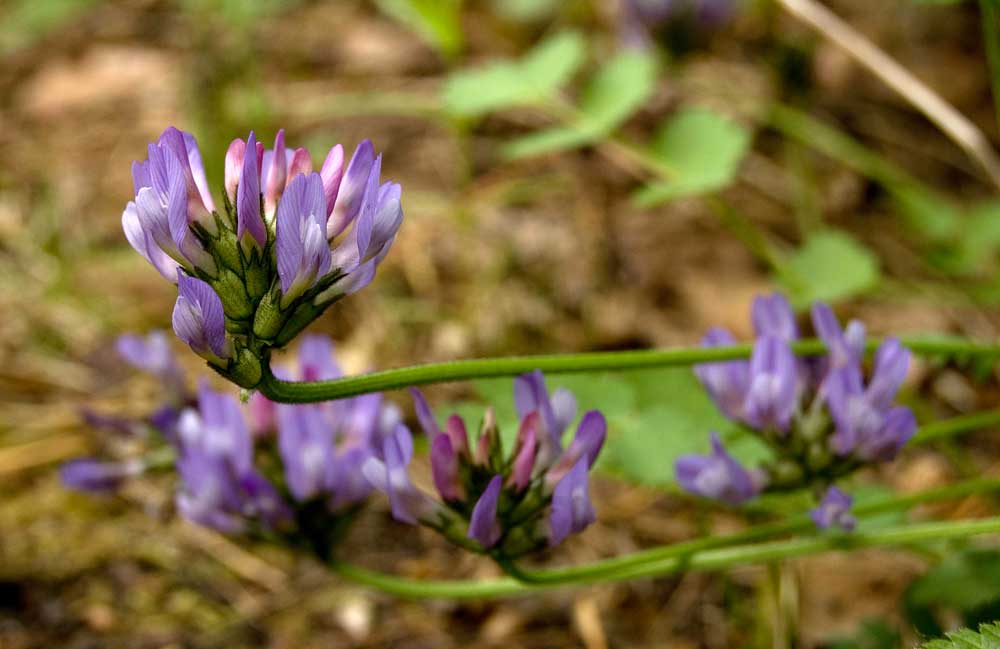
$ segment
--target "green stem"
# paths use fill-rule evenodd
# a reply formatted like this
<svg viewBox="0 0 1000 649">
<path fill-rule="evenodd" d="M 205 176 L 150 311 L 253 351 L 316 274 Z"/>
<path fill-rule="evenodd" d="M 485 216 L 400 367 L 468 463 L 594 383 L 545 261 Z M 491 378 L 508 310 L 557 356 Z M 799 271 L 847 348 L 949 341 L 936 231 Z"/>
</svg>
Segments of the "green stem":
<svg viewBox="0 0 1000 649">
<path fill-rule="evenodd" d="M 825 534 L 813 537 L 712 549 L 679 556 L 674 556 L 589 579 L 586 583 L 619 581 L 673 575 L 681 572 L 722 570 L 735 566 L 762 563 L 837 550 L 848 550 L 884 546 L 904 546 L 912 544 L 960 539 L 983 534 L 1000 533 L 1000 517 L 983 519 L 927 523 L 891 527 L 864 533 L 842 534 Z M 573 581 L 546 584 L 541 586 L 521 583 L 510 577 L 471 581 L 446 580 L 438 581 L 413 580 L 370 570 L 339 561 L 332 561 L 330 566 L 333 571 L 348 579 L 401 597 L 443 599 L 486 599 L 535 593 L 541 588 L 571 585 Z"/>
<path fill-rule="evenodd" d="M 691 347 L 685 348 L 578 353 L 462 360 L 406 367 L 328 381 L 306 382 L 291 382 L 280 380 L 267 370 L 258 388 L 268 398 L 275 402 L 296 403 L 319 402 L 419 385 L 493 377 L 514 376 L 537 369 L 550 373 L 565 373 L 680 366 L 750 357 L 753 345 L 746 343 L 724 347 Z M 1000 355 L 1000 343 L 978 343 L 960 339 L 936 337 L 902 338 L 902 343 L 915 353 L 926 355 L 951 354 Z M 811 339 L 795 342 L 792 349 L 799 355 L 814 355 L 823 353 L 826 349 L 821 341 Z M 881 342 L 876 339 L 867 342 L 868 351 L 875 349 Z"/>
<path fill-rule="evenodd" d="M 1000 409 L 995 409 L 925 424 L 919 428 L 910 443 L 911 445 L 925 443 L 950 436 L 959 433 L 1000 425 Z"/>
<path fill-rule="evenodd" d="M 760 524 L 743 531 L 725 536 L 705 537 L 644 550 L 579 566 L 562 567 L 536 571 L 527 571 L 508 562 L 500 562 L 501 567 L 512 576 L 522 581 L 538 584 L 575 583 L 608 577 L 623 570 L 711 549 L 745 544 L 784 535 L 809 531 L 815 526 L 807 514 L 800 514 L 783 521 Z M 894 497 L 855 506 L 853 512 L 859 518 L 896 511 L 903 511 L 921 504 L 964 497 L 972 494 L 1000 490 L 1000 479 L 996 478 L 977 479 L 913 494 Z"/>
</svg>

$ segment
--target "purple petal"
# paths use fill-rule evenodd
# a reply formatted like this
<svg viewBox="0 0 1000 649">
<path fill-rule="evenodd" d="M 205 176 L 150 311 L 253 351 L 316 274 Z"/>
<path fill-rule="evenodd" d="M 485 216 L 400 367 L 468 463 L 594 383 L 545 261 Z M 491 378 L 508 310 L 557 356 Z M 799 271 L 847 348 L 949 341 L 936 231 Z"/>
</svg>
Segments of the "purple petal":
<svg viewBox="0 0 1000 649">
<path fill-rule="evenodd" d="M 177 336 L 201 356 L 212 355 L 220 360 L 231 357 L 231 349 L 226 338 L 224 312 L 221 300 L 211 287 L 204 281 L 181 273 L 178 277 L 179 294 L 173 313 L 173 327 Z"/>
<path fill-rule="evenodd" d="M 876 408 L 887 409 L 894 399 L 907 375 L 911 354 L 900 342 L 897 338 L 887 338 L 880 346 L 876 352 L 873 373 L 867 389 L 866 395 Z"/>
<path fill-rule="evenodd" d="M 113 493 L 121 487 L 125 480 L 142 472 L 142 463 L 132 462 L 106 462 L 88 458 L 80 458 L 63 464 L 59 470 L 60 480 L 65 487 L 71 490 L 94 494 L 106 494 Z"/>
<path fill-rule="evenodd" d="M 182 132 L 183 137 L 186 148 L 188 165 L 203 205 L 208 212 L 213 212 L 215 208 L 209 187 L 199 147 L 193 135 L 186 132 Z"/>
<path fill-rule="evenodd" d="M 235 205 L 237 188 L 243 173 L 246 144 L 242 139 L 237 138 L 232 141 L 227 150 L 225 158 L 225 190 L 230 202 Z"/>
<path fill-rule="evenodd" d="M 588 468 L 592 466 L 601 450 L 606 437 L 607 424 L 604 415 L 599 411 L 593 410 L 585 413 L 578 427 L 573 441 L 546 475 L 546 482 L 552 484 L 559 482 L 562 478 L 581 458 L 585 460 Z"/>
<path fill-rule="evenodd" d="M 497 516 L 497 508 L 503 481 L 502 476 L 496 475 L 491 480 L 474 507 L 470 519 L 467 538 L 475 540 L 485 548 L 492 548 L 500 539 L 502 532 Z"/>
<path fill-rule="evenodd" d="M 537 413 L 533 413 L 522 421 L 518 436 L 518 448 L 511 470 L 510 483 L 518 493 L 524 490 L 530 483 L 535 464 L 537 447 L 537 432 L 539 419 Z"/>
<path fill-rule="evenodd" d="M 279 451 L 283 462 L 285 477 L 289 490 L 298 501 L 308 500 L 327 490 L 331 486 L 334 476 L 334 453 L 332 433 L 321 408 L 315 405 L 289 405 L 281 404 L 277 409 Z"/>
<path fill-rule="evenodd" d="M 464 496 L 459 477 L 459 463 L 458 456 L 452 446 L 450 438 L 447 434 L 442 433 L 434 437 L 430 453 L 430 459 L 434 484 L 442 498 L 447 501 L 460 501 Z"/>
<path fill-rule="evenodd" d="M 122 215 L 122 226 L 127 239 L 131 246 L 151 264 L 162 275 L 170 281 L 176 283 L 179 264 L 167 254 L 156 244 L 151 235 L 144 227 L 139 217 L 136 203 L 129 201 Z"/>
<path fill-rule="evenodd" d="M 415 413 L 421 428 L 429 439 L 436 439 L 442 432 L 425 397 L 419 389 L 411 387 L 409 391 L 414 403 Z"/>
<path fill-rule="evenodd" d="M 797 406 L 798 367 L 796 359 L 787 342 L 773 337 L 763 337 L 756 342 L 750 362 L 750 384 L 744 405 L 745 419 L 753 426 L 759 428 L 775 428 L 782 431 L 788 430 L 792 416 Z"/>
<path fill-rule="evenodd" d="M 794 313 L 787 299 L 781 294 L 776 292 L 769 295 L 763 295 L 755 298 L 752 305 L 752 319 L 757 338 L 766 336 L 775 337 L 786 342 L 797 340 L 798 332 Z"/>
<path fill-rule="evenodd" d="M 695 373 L 713 401 L 722 413 L 731 419 L 740 420 L 743 416 L 743 409 L 749 387 L 749 362 L 742 359 L 722 362 L 695 365 Z M 735 338 L 726 330 L 719 328 L 712 328 L 702 340 L 702 347 L 730 346 L 736 343 Z"/>
<path fill-rule="evenodd" d="M 329 219 L 334 209 L 342 179 L 344 154 L 342 145 L 338 144 L 331 148 L 324 162 L 320 172 L 323 179 L 324 192 L 327 206 L 327 215 Z M 333 227 L 340 229 L 332 233 L 330 220 L 328 220 L 328 228 L 327 234 L 328 238 L 333 238 L 344 229 L 349 221 L 339 222 Z"/>
<path fill-rule="evenodd" d="M 336 199 L 327 226 L 327 238 L 332 239 L 341 233 L 359 214 L 375 157 L 373 145 L 369 140 L 365 140 L 358 145 L 342 178 L 334 191 L 333 186 L 336 175 L 334 165 L 337 159 L 330 160 L 335 154 L 332 149 L 327 159 L 330 164 L 330 171 L 323 177 L 331 179 L 325 186 L 329 189 L 325 196 Z M 342 162 L 342 148 L 339 154 Z"/>
<path fill-rule="evenodd" d="M 581 459 L 562 479 L 556 486 L 552 498 L 550 520 L 550 546 L 559 545 L 570 533 L 579 533 L 596 520 L 596 515 L 589 497 L 589 477 L 585 460 Z"/>
<path fill-rule="evenodd" d="M 675 473 L 678 483 L 688 492 L 737 506 L 759 494 L 760 486 L 754 476 L 726 452 L 717 434 L 713 432 L 711 435 L 712 455 L 687 455 L 679 457 L 675 463 Z"/>
<path fill-rule="evenodd" d="M 853 498 L 836 487 L 831 485 L 817 508 L 810 511 L 810 516 L 818 528 L 825 529 L 832 527 L 838 527 L 846 531 L 854 530 L 857 521 L 850 513 L 850 509 L 853 503 Z"/>
<path fill-rule="evenodd" d="M 243 164 L 237 189 L 237 237 L 242 240 L 245 234 L 249 233 L 259 247 L 263 248 L 267 242 L 267 231 L 260 210 L 261 197 L 260 176 L 260 167 L 263 155 L 262 151 L 258 153 L 259 149 L 255 134 L 251 131 L 246 143 L 246 151 L 244 155 Z"/>
<path fill-rule="evenodd" d="M 445 432 L 451 439 L 452 446 L 459 455 L 467 458 L 469 453 L 468 434 L 464 422 L 460 416 L 454 414 L 449 416 L 446 421 Z"/>
<path fill-rule="evenodd" d="M 335 360 L 333 344 L 327 336 L 312 334 L 302 336 L 298 351 L 299 374 L 302 381 L 321 381 L 335 379 L 342 376 L 342 370 Z"/>
</svg>

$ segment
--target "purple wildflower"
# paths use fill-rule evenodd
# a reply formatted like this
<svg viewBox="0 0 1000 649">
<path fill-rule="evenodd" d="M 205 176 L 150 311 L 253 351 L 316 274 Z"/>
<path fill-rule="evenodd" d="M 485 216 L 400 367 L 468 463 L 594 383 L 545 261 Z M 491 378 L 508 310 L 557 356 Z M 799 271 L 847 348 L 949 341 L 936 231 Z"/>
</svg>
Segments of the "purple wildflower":
<svg viewBox="0 0 1000 649">
<path fill-rule="evenodd" d="M 503 530 L 497 518 L 497 508 L 503 482 L 503 476 L 496 475 L 490 480 L 471 513 L 467 536 L 476 541 L 485 548 L 491 548 L 500 540 Z"/>
<path fill-rule="evenodd" d="M 172 321 L 175 334 L 198 354 L 213 363 L 224 365 L 226 360 L 232 357 L 232 344 L 226 336 L 224 311 L 221 300 L 212 288 L 204 281 L 181 273 L 178 277 L 179 296 L 176 301 Z"/>
<path fill-rule="evenodd" d="M 712 451 L 711 455 L 685 455 L 676 459 L 675 470 L 677 480 L 684 489 L 691 493 L 733 505 L 739 505 L 755 497 L 761 490 L 761 479 L 746 469 L 730 455 L 726 452 L 717 433 L 711 432 Z"/>
<path fill-rule="evenodd" d="M 852 455 L 865 461 L 886 461 L 894 458 L 916 431 L 916 421 L 911 409 L 891 404 L 905 377 L 910 353 L 895 339 L 887 339 L 876 353 L 875 369 L 866 390 L 859 367 L 852 365 L 833 370 L 824 382 L 826 402 L 837 429 L 831 438 L 831 447 L 840 456 Z"/>
<path fill-rule="evenodd" d="M 769 295 L 757 296 L 753 301 L 751 309 L 752 321 L 757 338 L 766 337 L 773 337 L 785 342 L 792 342 L 798 338 L 798 331 L 793 310 L 786 297 L 780 293 L 775 292 Z"/>
<path fill-rule="evenodd" d="M 772 428 L 783 431 L 787 431 L 797 405 L 797 386 L 798 380 L 796 359 L 787 342 L 777 338 L 768 336 L 757 340 L 750 362 L 749 384 L 744 405 L 744 420 L 755 428 L 762 429 Z"/>
<path fill-rule="evenodd" d="M 373 487 L 388 495 L 393 517 L 400 522 L 415 524 L 419 521 L 429 520 L 439 506 L 431 498 L 416 488 L 410 480 L 407 467 L 412 458 L 413 450 L 412 436 L 406 426 L 400 423 L 393 432 L 382 440 L 382 447 L 378 456 L 368 457 L 362 466 L 362 470 L 365 477 Z"/>
<path fill-rule="evenodd" d="M 589 497 L 588 466 L 585 459 L 581 458 L 556 486 L 552 498 L 552 507 L 549 520 L 550 532 L 549 544 L 553 546 L 558 545 L 571 533 L 579 533 L 597 519 Z"/>
<path fill-rule="evenodd" d="M 110 462 L 87 458 L 80 458 L 67 462 L 61 466 L 59 472 L 61 481 L 65 487 L 71 490 L 94 494 L 106 494 L 115 492 L 120 488 L 124 481 L 141 473 L 144 467 L 141 461 L 133 460 L 122 462 Z"/>
<path fill-rule="evenodd" d="M 282 292 L 282 304 L 286 306 L 303 292 L 313 286 L 319 278 L 327 274 L 331 265 L 331 253 L 326 237 L 325 197 L 320 174 L 313 173 L 307 176 L 299 175 L 291 181 L 277 209 L 276 257 Z"/>
<path fill-rule="evenodd" d="M 558 389 L 549 396 L 543 374 L 538 370 L 517 377 L 514 382 L 514 397 L 517 414 L 522 420 L 536 410 L 540 415 L 539 454 L 538 463 L 547 465 L 558 456 L 562 449 L 561 440 L 564 432 L 575 417 L 577 405 L 573 394 L 565 389 Z"/>
<path fill-rule="evenodd" d="M 743 417 L 743 409 L 750 383 L 750 363 L 745 360 L 733 360 L 721 362 L 698 364 L 693 370 L 718 408 L 730 419 L 739 420 Z M 736 339 L 725 329 L 713 327 L 702 340 L 702 347 L 730 346 L 736 344 Z"/>
<path fill-rule="evenodd" d="M 837 527 L 845 531 L 852 531 L 857 523 L 857 519 L 849 512 L 853 503 L 853 498 L 836 487 L 831 485 L 826 492 L 820 504 L 809 513 L 818 529 L 828 529 L 832 527 Z"/>
<path fill-rule="evenodd" d="M 118 353 L 124 360 L 137 369 L 145 371 L 159 378 L 163 383 L 171 402 L 181 402 L 186 394 L 184 374 L 172 351 L 166 334 L 161 331 L 154 331 L 144 336 L 133 334 L 124 334 L 117 339 L 116 348 Z"/>
</svg>

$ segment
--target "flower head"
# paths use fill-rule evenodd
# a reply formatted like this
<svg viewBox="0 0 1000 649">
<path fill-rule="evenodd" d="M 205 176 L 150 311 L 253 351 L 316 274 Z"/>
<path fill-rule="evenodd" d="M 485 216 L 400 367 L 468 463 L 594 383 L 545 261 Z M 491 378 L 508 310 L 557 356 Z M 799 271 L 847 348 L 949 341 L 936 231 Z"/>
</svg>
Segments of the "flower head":
<svg viewBox="0 0 1000 649">
<path fill-rule="evenodd" d="M 345 169 L 342 146 L 331 147 L 318 174 L 313 172 L 312 158 L 305 149 L 286 147 L 284 130 L 277 133 L 273 148 L 267 150 L 252 131 L 246 140 L 233 139 L 225 155 L 225 214 L 216 213 L 199 151 L 192 135 L 170 128 L 148 148 L 148 158 L 133 165 L 135 197 L 122 214 L 123 227 L 130 244 L 167 278 L 178 283 L 181 296 L 173 318 L 178 335 L 234 382 L 251 389 L 261 379 L 260 364 L 268 349 L 286 345 L 333 302 L 366 286 L 387 254 L 402 220 L 400 185 L 380 180 L 382 161 L 368 140 L 361 143 Z M 210 299 L 205 287 L 218 298 Z M 202 282 L 196 290 L 191 281 Z M 222 321 L 222 339 L 217 336 Z"/>
<path fill-rule="evenodd" d="M 411 388 L 419 424 L 431 440 L 430 460 L 434 484 L 441 501 L 435 501 L 415 488 L 405 473 L 413 443 L 407 438 L 403 444 L 388 443 L 381 459 L 369 460 L 366 471 L 375 487 L 389 494 L 394 516 L 401 521 L 431 526 L 458 544 L 511 557 L 560 542 L 571 532 L 580 532 L 595 519 L 587 490 L 587 475 L 600 453 L 606 434 L 606 421 L 598 410 L 584 413 L 572 441 L 564 451 L 560 437 L 575 417 L 576 400 L 566 389 L 549 394 L 540 371 L 519 376 L 514 383 L 515 402 L 521 419 L 515 446 L 505 458 L 493 409 L 488 409 L 472 451 L 464 422 L 456 415 L 450 416 L 442 428 L 420 391 Z"/>
</svg>

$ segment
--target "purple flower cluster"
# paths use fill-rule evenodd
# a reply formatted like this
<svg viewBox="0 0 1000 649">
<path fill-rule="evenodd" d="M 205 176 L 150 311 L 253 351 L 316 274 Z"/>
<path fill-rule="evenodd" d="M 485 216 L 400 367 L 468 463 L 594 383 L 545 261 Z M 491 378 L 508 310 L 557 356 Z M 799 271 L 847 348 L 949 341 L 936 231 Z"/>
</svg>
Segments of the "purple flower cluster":
<svg viewBox="0 0 1000 649">
<path fill-rule="evenodd" d="M 892 460 L 914 433 L 917 425 L 911 410 L 894 402 L 907 373 L 911 354 L 894 338 L 887 338 L 876 351 L 872 371 L 866 383 L 864 371 L 865 328 L 859 321 L 851 321 L 843 330 L 829 306 L 816 302 L 811 311 L 813 327 L 828 349 L 826 355 L 799 359 L 790 346 L 799 336 L 794 313 L 783 295 L 757 296 L 752 307 L 752 320 L 756 338 L 750 359 L 697 365 L 695 372 L 722 414 L 755 433 L 772 447 L 778 459 L 758 471 L 747 470 L 726 452 L 716 433 L 712 435 L 713 453 L 707 456 L 684 456 L 677 461 L 677 477 L 683 487 L 692 493 L 734 504 L 745 502 L 766 489 L 776 490 L 830 483 L 867 463 Z M 735 338 L 725 329 L 711 329 L 702 342 L 709 347 L 735 344 Z M 847 511 L 842 492 L 832 490 L 818 512 Z M 850 527 L 833 514 L 824 513 L 822 521 L 830 520 L 845 528 Z"/>
<path fill-rule="evenodd" d="M 188 392 L 182 373 L 163 333 L 157 331 L 145 337 L 126 335 L 118 340 L 119 353 L 131 364 L 151 373 L 162 381 L 166 404 L 143 424 L 158 429 L 166 443 L 145 458 L 111 462 L 86 457 L 68 463 L 61 468 L 62 481 L 68 488 L 93 493 L 111 493 L 147 468 L 148 458 L 174 456 L 180 484 L 176 500 L 178 512 L 192 521 L 230 534 L 269 530 L 295 541 L 305 541 L 314 549 L 329 548 L 334 539 L 329 538 L 373 490 L 361 470 L 369 458 L 383 459 L 384 439 L 409 435 L 395 406 L 385 403 L 380 394 L 370 394 L 343 400 L 307 405 L 276 404 L 255 393 L 244 408 L 233 396 L 211 390 L 203 383 L 195 395 Z M 343 374 L 335 359 L 331 342 L 322 336 L 303 336 L 295 367 L 275 367 L 275 373 L 285 379 L 311 381 L 338 378 Z"/>
<path fill-rule="evenodd" d="M 512 453 L 505 457 L 492 408 L 488 410 L 475 443 L 471 444 L 464 421 L 457 415 L 450 416 L 442 429 L 420 391 L 412 389 L 418 420 L 431 441 L 430 459 L 433 479 L 440 501 L 413 486 L 406 467 L 412 455 L 412 440 L 404 427 L 385 439 L 382 457 L 368 459 L 363 470 L 374 486 L 388 494 L 395 519 L 409 523 L 420 523 L 437 529 L 456 543 L 475 550 L 512 558 L 547 545 L 559 545 L 569 534 L 580 532 L 596 519 L 589 497 L 589 471 L 601 450 L 606 434 L 606 421 L 599 411 L 584 413 L 571 444 L 563 449 L 562 436 L 576 416 L 576 401 L 572 394 L 562 388 L 549 395 L 542 373 L 538 371 L 518 377 L 514 385 L 515 404 L 521 424 Z"/>
<path fill-rule="evenodd" d="M 402 220 L 400 185 L 380 180 L 382 160 L 368 140 L 361 142 L 345 169 L 343 147 L 331 148 L 319 172 L 314 172 L 310 155 L 304 148 L 292 149 L 285 146 L 283 130 L 278 132 L 273 149 L 265 149 L 252 131 L 246 141 L 237 138 L 229 145 L 225 161 L 224 215 L 216 211 L 195 137 L 171 127 L 149 146 L 146 160 L 132 164 L 135 198 L 128 204 L 121 218 L 128 242 L 168 279 L 177 283 L 179 294 L 173 316 L 174 333 L 216 368 L 243 387 L 254 387 L 261 377 L 260 359 L 268 347 L 282 347 L 335 300 L 358 291 L 372 281 L 376 268 L 387 254 Z"/>
</svg>

